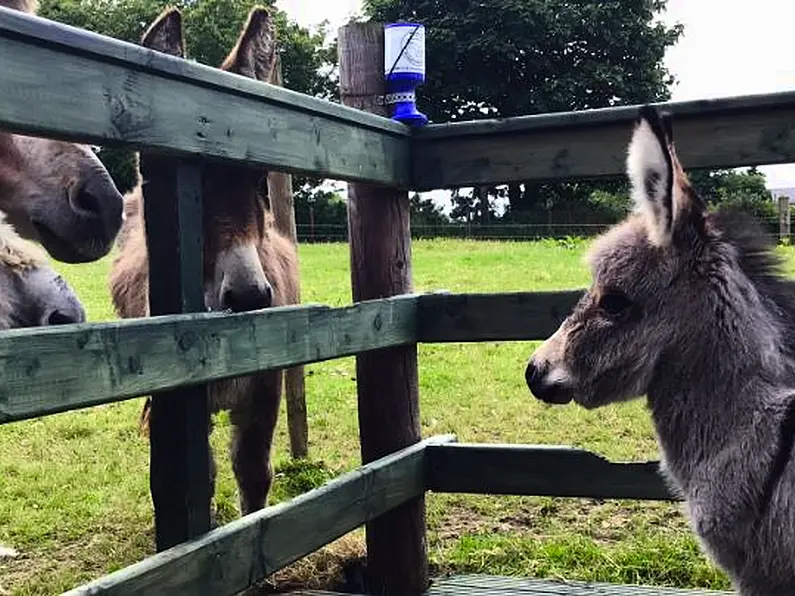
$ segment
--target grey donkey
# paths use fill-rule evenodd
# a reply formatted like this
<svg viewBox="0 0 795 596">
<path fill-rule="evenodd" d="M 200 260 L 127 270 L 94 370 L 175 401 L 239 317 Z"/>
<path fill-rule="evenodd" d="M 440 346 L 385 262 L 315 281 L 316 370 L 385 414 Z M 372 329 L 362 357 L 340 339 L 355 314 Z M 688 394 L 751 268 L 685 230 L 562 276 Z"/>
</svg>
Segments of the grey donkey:
<svg viewBox="0 0 795 596">
<path fill-rule="evenodd" d="M 639 113 L 627 154 L 627 169 L 636 211 L 596 240 L 587 255 L 594 282 L 557 331 L 535 351 L 526 368 L 526 382 L 537 399 L 553 404 L 577 403 L 589 409 L 646 395 L 662 456 L 661 470 L 673 489 L 684 498 L 690 522 L 708 556 L 729 575 L 736 590 L 744 596 L 795 595 L 795 464 L 791 455 L 795 433 L 795 284 L 782 277 L 770 242 L 751 218 L 729 210 L 710 211 L 690 184 L 674 151 L 671 117 L 645 105 Z"/>
</svg>

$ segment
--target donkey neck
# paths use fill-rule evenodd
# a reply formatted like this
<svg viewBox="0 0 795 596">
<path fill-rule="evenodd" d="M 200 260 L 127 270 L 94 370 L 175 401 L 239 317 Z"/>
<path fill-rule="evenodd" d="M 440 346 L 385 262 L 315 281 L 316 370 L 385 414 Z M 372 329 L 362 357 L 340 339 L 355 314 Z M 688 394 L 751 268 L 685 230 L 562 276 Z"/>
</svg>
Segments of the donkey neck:
<svg viewBox="0 0 795 596">
<path fill-rule="evenodd" d="M 780 428 L 795 390 L 795 368 L 782 342 L 777 340 L 784 334 L 771 321 L 765 308 L 746 310 L 725 317 L 724 322 L 709 321 L 689 330 L 690 339 L 682 349 L 670 351 L 661 357 L 648 392 L 648 401 L 658 438 L 669 469 L 685 490 L 694 474 L 701 477 L 699 471 L 732 445 L 743 444 L 745 449 L 772 457 Z"/>
</svg>

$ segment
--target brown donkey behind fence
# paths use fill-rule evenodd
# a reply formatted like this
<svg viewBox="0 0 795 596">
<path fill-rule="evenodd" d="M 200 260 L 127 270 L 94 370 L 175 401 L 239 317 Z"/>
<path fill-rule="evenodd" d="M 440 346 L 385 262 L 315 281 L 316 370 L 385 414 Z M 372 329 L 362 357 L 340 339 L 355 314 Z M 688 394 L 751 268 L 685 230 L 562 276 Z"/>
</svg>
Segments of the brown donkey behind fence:
<svg viewBox="0 0 795 596">
<path fill-rule="evenodd" d="M 297 257 L 294 245 L 277 232 L 259 191 L 266 173 L 235 165 L 207 164 L 203 170 L 204 285 L 206 306 L 209 310 L 241 312 L 297 303 L 298 280 Z M 271 448 L 281 395 L 282 370 L 211 383 L 210 388 L 211 412 L 229 408 L 233 432 L 231 450 L 232 465 L 239 489 L 241 511 L 243 515 L 264 507 L 272 479 Z M 142 189 L 140 183 L 126 198 L 126 220 L 119 238 L 120 253 L 113 264 L 110 283 L 114 306 L 119 315 L 127 318 L 148 316 L 148 265 L 143 216 Z M 251 12 L 235 47 L 222 65 L 223 70 L 266 81 L 273 75 L 275 35 L 270 15 L 265 9 L 255 8 Z M 143 36 L 142 46 L 184 58 L 181 13 L 175 9 L 168 9 L 160 16 Z M 147 427 L 150 401 L 148 397 L 142 416 L 142 426 Z M 214 488 L 215 468 L 213 463 L 211 482 Z"/>
<path fill-rule="evenodd" d="M 84 145 L 7 133 L 0 130 L 0 208 L 20 236 L 41 243 L 52 257 L 60 261 L 73 263 L 94 261 L 109 253 L 122 222 L 122 198 L 106 169 L 90 147 Z M 37 8 L 35 0 L 0 0 L 0 6 L 33 14 Z"/>
</svg>

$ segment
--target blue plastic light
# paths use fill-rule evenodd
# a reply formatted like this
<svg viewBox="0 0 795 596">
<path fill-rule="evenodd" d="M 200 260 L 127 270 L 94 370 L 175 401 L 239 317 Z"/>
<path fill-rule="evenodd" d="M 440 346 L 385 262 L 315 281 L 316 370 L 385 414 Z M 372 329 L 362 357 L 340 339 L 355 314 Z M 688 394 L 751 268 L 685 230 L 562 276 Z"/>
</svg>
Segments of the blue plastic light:
<svg viewBox="0 0 795 596">
<path fill-rule="evenodd" d="M 428 123 L 428 117 L 417 110 L 415 90 L 425 81 L 425 29 L 423 25 L 412 23 L 394 23 L 385 25 L 385 71 L 387 94 L 384 103 L 395 106 L 392 119 L 410 126 L 421 126 Z"/>
</svg>

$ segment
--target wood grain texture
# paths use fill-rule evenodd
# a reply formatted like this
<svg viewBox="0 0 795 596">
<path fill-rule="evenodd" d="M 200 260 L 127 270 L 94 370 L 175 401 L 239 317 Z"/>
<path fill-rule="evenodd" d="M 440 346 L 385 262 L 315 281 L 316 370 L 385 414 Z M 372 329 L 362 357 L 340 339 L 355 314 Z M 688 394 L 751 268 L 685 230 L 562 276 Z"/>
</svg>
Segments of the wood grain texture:
<svg viewBox="0 0 795 596">
<path fill-rule="evenodd" d="M 427 126 L 414 132 L 412 158 L 415 189 L 420 190 L 536 180 L 586 178 L 624 175 L 626 154 L 637 106 L 540 115 L 506 119 Z M 795 162 L 795 92 L 775 94 L 658 104 L 673 113 L 678 156 L 686 168 L 708 168 Z"/>
<path fill-rule="evenodd" d="M 663 500 L 680 500 L 670 492 L 658 471 L 659 463 L 655 461 L 634 463 L 615 463 L 591 452 L 566 447 L 486 444 L 457 444 L 440 446 L 428 446 L 426 488 L 437 492 L 597 498 Z"/>
<path fill-rule="evenodd" d="M 234 314 L 207 313 L 10 331 L 0 333 L 0 423 L 116 401 L 167 389 L 304 363 L 315 362 L 393 346 L 411 344 L 416 341 L 416 296 L 403 296 L 334 309 L 321 306 L 305 306 L 273 308 L 257 312 Z"/>
<path fill-rule="evenodd" d="M 382 514 L 424 493 L 424 454 L 426 445 L 449 441 L 454 437 L 445 436 L 430 439 L 373 462 L 285 503 L 270 507 L 232 522 L 198 539 L 178 546 L 69 592 L 69 596 L 96 594 L 129 596 L 171 594 L 213 595 L 232 594 L 242 590 Z"/>
<path fill-rule="evenodd" d="M 365 184 L 348 184 L 348 219 L 353 301 L 361 301 L 410 292 L 412 284 L 408 193 Z M 421 439 L 416 344 L 358 355 L 356 359 L 358 407 L 362 460 L 366 463 L 415 443 Z M 369 523 L 366 530 L 368 561 L 367 567 L 369 590 L 375 594 L 409 596 L 422 594 L 427 585 L 426 532 L 424 494 L 419 494 L 416 499 Z M 353 23 L 341 28 L 338 37 L 341 99 L 343 103 L 372 113 L 386 115 L 386 109 L 378 99 L 385 93 L 384 72 L 384 25 L 377 23 Z"/>
<path fill-rule="evenodd" d="M 210 506 L 211 502 L 208 393 L 206 385 L 196 385 L 153 394 L 149 425 L 150 441 L 150 486 L 154 507 L 156 548 L 159 552 L 210 530 Z M 152 158 L 147 154 L 141 154 L 141 174 L 147 182 L 143 189 L 147 249 L 149 272 L 149 305 L 152 316 L 205 311 L 203 288 L 202 185 L 200 166 L 180 163 L 176 160 Z"/>
<path fill-rule="evenodd" d="M 124 144 L 138 149 L 149 148 L 185 155 L 230 160 L 291 172 L 303 172 L 331 178 L 370 181 L 396 187 L 410 187 L 409 152 L 409 131 L 397 123 L 277 87 L 36 17 L 0 8 L 0 97 L 0 126 L 10 131 L 108 145 Z"/>
<path fill-rule="evenodd" d="M 582 295 L 582 291 L 488 294 L 430 294 L 419 296 L 418 337 L 420 342 L 428 343 L 538 340 L 545 339 L 554 333 Z"/>
</svg>

